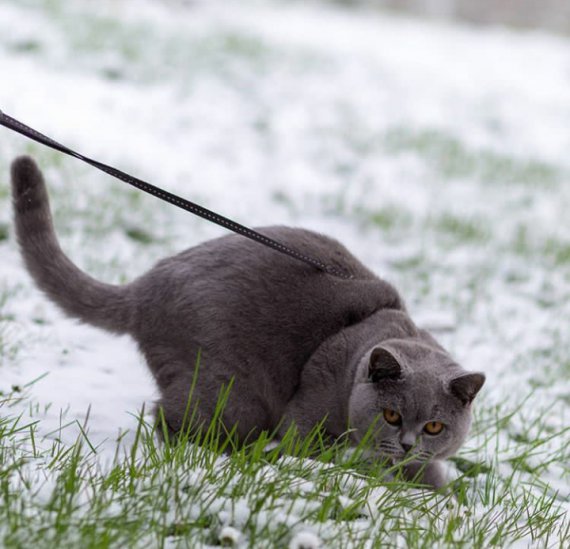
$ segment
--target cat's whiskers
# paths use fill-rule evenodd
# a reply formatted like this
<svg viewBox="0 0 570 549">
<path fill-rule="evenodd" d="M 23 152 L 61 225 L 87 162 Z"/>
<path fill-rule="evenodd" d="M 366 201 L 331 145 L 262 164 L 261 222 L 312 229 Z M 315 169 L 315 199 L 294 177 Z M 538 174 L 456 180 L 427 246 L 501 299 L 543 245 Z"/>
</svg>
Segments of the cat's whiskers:
<svg viewBox="0 0 570 549">
<path fill-rule="evenodd" d="M 377 445 L 377 449 L 379 453 L 385 455 L 393 460 L 400 460 L 404 454 L 399 446 L 394 443 L 390 441 L 382 441 Z"/>
<path fill-rule="evenodd" d="M 424 451 L 417 452 L 419 453 L 415 456 L 418 461 L 425 462 L 430 461 L 433 457 L 433 453 L 428 451 L 422 450 Z"/>
</svg>

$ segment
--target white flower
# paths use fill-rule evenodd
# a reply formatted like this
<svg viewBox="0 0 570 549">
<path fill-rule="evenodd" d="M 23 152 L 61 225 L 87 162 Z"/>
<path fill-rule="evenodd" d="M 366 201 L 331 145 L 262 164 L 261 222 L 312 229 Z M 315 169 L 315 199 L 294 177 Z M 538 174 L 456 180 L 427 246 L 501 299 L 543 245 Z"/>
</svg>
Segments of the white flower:
<svg viewBox="0 0 570 549">
<path fill-rule="evenodd" d="M 314 534 L 310 532 L 298 532 L 292 539 L 289 545 L 289 549 L 319 549 L 321 546 L 321 541 L 319 537 Z"/>
<path fill-rule="evenodd" d="M 219 536 L 219 540 L 221 545 L 228 546 L 236 546 L 241 538 L 241 532 L 235 528 L 230 526 L 224 526 L 220 532 Z"/>
</svg>

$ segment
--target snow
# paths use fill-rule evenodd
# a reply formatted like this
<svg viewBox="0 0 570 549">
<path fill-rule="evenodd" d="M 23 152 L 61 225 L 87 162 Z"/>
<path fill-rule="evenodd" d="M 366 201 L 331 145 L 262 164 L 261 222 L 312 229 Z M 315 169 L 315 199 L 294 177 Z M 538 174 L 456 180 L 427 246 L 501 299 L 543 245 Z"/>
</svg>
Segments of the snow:
<svg viewBox="0 0 570 549">
<path fill-rule="evenodd" d="M 483 29 L 297 3 L 235 2 L 199 2 L 187 7 L 148 2 L 78 3 L 68 14 L 91 9 L 95 15 L 118 18 L 125 24 L 153 28 L 149 41 L 176 37 L 189 47 L 226 33 L 252 37 L 262 52 L 231 64 L 185 72 L 177 58 L 142 71 L 140 61 L 127 62 L 110 46 L 89 52 L 69 46 L 66 27 L 45 12 L 6 2 L 0 8 L 1 109 L 62 142 L 249 225 L 281 223 L 309 227 L 338 237 L 375 271 L 394 280 L 408 299 L 413 316 L 432 328 L 468 369 L 483 370 L 488 378 L 483 397 L 488 404 L 518 401 L 544 373 L 533 368 L 533 356 L 542 350 L 564 363 L 570 308 L 567 267 L 557 269 L 532 255 L 519 257 L 508 248 L 520 227 L 528 229 L 529 246 L 542 246 L 552 238 L 569 243 L 570 167 L 570 41 L 545 34 Z M 66 320 L 32 285 L 18 257 L 14 237 L 1 243 L 0 288 L 13 295 L 0 312 L 12 318 L 8 339 L 19 349 L 13 360 L 3 360 L 0 390 L 39 379 L 28 390 L 36 407 L 26 405 L 26 412 L 41 419 L 40 432 L 75 440 L 79 425 L 60 430 L 61 423 L 88 421 L 88 436 L 104 459 L 112 459 L 119 433 L 129 431 L 124 443 L 129 443 L 139 410 L 151 410 L 157 389 L 133 343 Z M 165 239 L 163 245 L 147 249 L 109 227 L 103 242 L 88 234 L 87 223 L 75 213 L 60 236 L 71 259 L 113 280 L 137 276 L 161 256 L 224 233 L 221 229 L 145 198 L 140 212 L 133 208 L 120 214 Z M 427 160 L 415 151 L 388 153 L 377 145 L 386 133 L 401 127 L 414 134 L 427 128 L 451 136 L 476 153 L 487 150 L 524 162 L 528 159 L 554 166 L 560 183 L 530 189 L 494 180 L 476 186 L 470 177 L 458 175 L 443 184 Z M 395 207 L 412 215 L 412 225 L 446 212 L 478 220 L 494 234 L 491 242 L 476 249 L 446 247 L 429 234 L 407 243 L 364 230 L 354 215 L 355 208 Z M 90 204 L 121 185 L 66 159 L 63 170 L 48 170 L 49 185 L 65 203 L 53 201 L 57 219 L 57 208 L 89 212 Z M 570 383 L 567 371 L 534 392 L 528 403 L 537 410 L 556 401 L 556 411 L 547 419 L 554 430 L 568 426 Z M 418 281 L 406 278 L 393 265 L 424 253 L 436 268 L 444 249 L 443 270 L 433 269 L 430 288 L 422 295 Z M 0 131 L 0 162 L 5 187 L 7 162 L 25 149 L 26 141 L 4 130 Z M 317 547 L 320 542 L 314 534 L 298 532 L 294 547 Z M 33 40 L 41 46 L 38 54 L 14 53 L 14 46 Z M 245 502 L 236 502 L 235 524 L 242 524 L 250 514 Z M 10 223 L 8 201 L 1 194 L 0 223 Z M 567 483 L 552 473 L 547 480 L 567 495 Z M 109 68 L 125 72 L 122 79 L 108 79 L 101 76 Z M 551 307 L 537 305 L 537 294 L 554 303 Z M 469 286 L 470 277 L 479 271 L 482 281 Z M 200 66 L 189 52 L 187 65 Z"/>
</svg>

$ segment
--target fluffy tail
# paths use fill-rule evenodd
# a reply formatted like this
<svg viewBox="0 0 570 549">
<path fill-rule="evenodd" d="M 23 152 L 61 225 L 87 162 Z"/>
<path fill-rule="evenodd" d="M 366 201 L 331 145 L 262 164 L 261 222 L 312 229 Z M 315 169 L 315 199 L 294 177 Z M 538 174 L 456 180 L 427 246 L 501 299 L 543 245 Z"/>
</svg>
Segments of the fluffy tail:
<svg viewBox="0 0 570 549">
<path fill-rule="evenodd" d="M 39 288 L 68 315 L 87 323 L 117 333 L 129 333 L 131 324 L 132 310 L 129 297 L 128 286 L 121 287 L 101 283 L 83 272 L 70 261 L 61 249 L 54 231 L 47 192 L 42 174 L 33 160 L 28 157 L 18 157 L 11 166 L 12 190 L 16 232 L 26 266 Z"/>
</svg>

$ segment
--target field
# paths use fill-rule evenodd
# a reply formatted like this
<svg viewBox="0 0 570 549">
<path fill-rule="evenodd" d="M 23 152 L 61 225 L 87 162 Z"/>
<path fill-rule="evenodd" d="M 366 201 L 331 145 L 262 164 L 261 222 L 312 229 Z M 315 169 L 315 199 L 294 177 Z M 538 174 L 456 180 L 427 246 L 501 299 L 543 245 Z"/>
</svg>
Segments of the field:
<svg viewBox="0 0 570 549">
<path fill-rule="evenodd" d="M 570 283 L 570 40 L 545 34 L 427 22 L 314 2 L 115 2 L 4 0 L 0 6 L 0 109 L 76 149 L 251 226 L 281 224 L 308 227 L 337 237 L 372 269 L 398 286 L 416 323 L 431 330 L 466 369 L 483 370 L 487 375 L 469 440 L 449 466 L 454 485 L 448 494 L 433 494 L 388 479 L 383 472 L 365 467 L 352 454 L 309 459 L 306 447 L 290 457 L 263 454 L 261 443 L 227 458 L 216 445 L 168 447 L 157 444 L 149 430 L 155 387 L 133 343 L 69 321 L 36 290 L 20 261 L 12 226 L 8 175 L 11 159 L 23 153 L 34 155 L 47 175 L 57 231 L 66 254 L 93 276 L 115 284 L 133 279 L 162 257 L 225 233 L 219 228 L 129 188 L 87 166 L 0 129 L 0 545 L 7 547 L 346 547 L 570 547 Z"/>
</svg>

